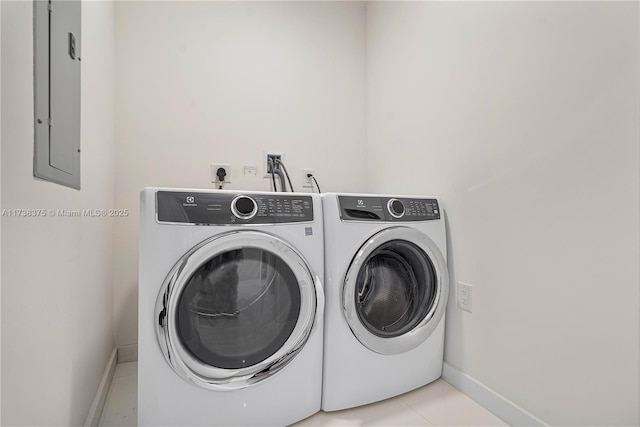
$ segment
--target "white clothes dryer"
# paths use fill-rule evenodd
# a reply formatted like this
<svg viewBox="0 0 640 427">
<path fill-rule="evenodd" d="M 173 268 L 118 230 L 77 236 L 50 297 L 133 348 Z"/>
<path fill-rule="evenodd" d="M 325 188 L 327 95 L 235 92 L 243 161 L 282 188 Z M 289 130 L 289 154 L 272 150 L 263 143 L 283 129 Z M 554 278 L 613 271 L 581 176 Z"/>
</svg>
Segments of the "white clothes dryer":
<svg viewBox="0 0 640 427">
<path fill-rule="evenodd" d="M 322 409 L 326 411 L 338 410 L 371 403 L 401 394 L 433 381 L 441 376 L 443 363 L 445 312 L 449 289 L 446 255 L 446 237 L 445 220 L 436 198 L 376 195 L 336 194 L 323 194 L 323 207 L 325 226 L 325 329 Z"/>
<path fill-rule="evenodd" d="M 324 293 L 322 285 L 323 263 L 323 223 L 320 197 L 311 194 L 243 192 L 153 188 L 146 188 L 141 193 L 140 230 L 138 399 L 138 421 L 140 426 L 288 425 L 319 411 L 321 398 Z"/>
</svg>

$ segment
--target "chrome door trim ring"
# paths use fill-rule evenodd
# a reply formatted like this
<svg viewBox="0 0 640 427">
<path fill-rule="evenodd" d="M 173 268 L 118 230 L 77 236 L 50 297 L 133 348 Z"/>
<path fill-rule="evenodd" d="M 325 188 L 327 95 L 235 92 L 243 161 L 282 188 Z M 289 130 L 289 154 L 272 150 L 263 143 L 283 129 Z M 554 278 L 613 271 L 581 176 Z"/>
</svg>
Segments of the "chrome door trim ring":
<svg viewBox="0 0 640 427">
<path fill-rule="evenodd" d="M 238 230 L 214 236 L 198 244 L 184 255 L 172 268 L 164 281 L 157 299 L 155 313 L 156 334 L 162 352 L 170 366 L 180 377 L 197 386 L 211 390 L 235 390 L 244 388 L 267 379 L 281 370 L 298 354 L 319 322 L 323 322 L 324 298 L 323 288 L 318 276 L 314 274 L 303 256 L 287 242 L 271 234 L 252 230 Z M 182 344 L 178 335 L 175 318 L 179 298 L 182 290 L 194 272 L 206 261 L 220 254 L 233 250 L 247 247 L 256 248 L 271 252 L 281 258 L 292 270 L 298 282 L 301 300 L 300 312 L 295 326 L 289 337 L 278 351 L 260 363 L 242 368 L 232 369 L 220 368 L 205 364 L 194 358 Z"/>
<path fill-rule="evenodd" d="M 249 220 L 256 216 L 258 211 L 258 207 L 256 201 L 252 197 L 241 194 L 237 196 L 232 200 L 231 204 L 231 208 L 233 215 L 240 219 L 245 220 Z M 253 207 L 252 211 L 248 214 L 243 214 L 239 212 L 236 205 L 237 201 L 242 198 L 248 198 L 253 203 Z"/>
<path fill-rule="evenodd" d="M 391 227 L 383 230 L 370 237 L 359 249 L 350 264 L 344 280 L 342 300 L 344 316 L 354 336 L 366 347 L 375 352 L 386 355 L 404 353 L 417 347 L 427 340 L 439 324 L 445 312 L 449 291 L 449 278 L 445 259 L 440 250 L 431 238 L 418 230 L 407 227 Z M 359 272 L 369 255 L 383 244 L 393 240 L 403 240 L 417 245 L 430 259 L 435 271 L 436 279 L 436 290 L 435 303 L 421 322 L 411 330 L 399 336 L 386 338 L 374 334 L 365 327 L 358 317 L 355 298 L 356 283 Z"/>
<path fill-rule="evenodd" d="M 395 201 L 399 201 L 401 203 L 399 199 L 395 198 L 392 198 L 388 200 L 387 205 L 387 210 L 391 216 L 392 215 L 394 218 L 398 219 L 402 218 L 405 214 L 406 212 L 403 204 L 403 212 L 400 214 L 396 213 L 392 206 Z"/>
</svg>

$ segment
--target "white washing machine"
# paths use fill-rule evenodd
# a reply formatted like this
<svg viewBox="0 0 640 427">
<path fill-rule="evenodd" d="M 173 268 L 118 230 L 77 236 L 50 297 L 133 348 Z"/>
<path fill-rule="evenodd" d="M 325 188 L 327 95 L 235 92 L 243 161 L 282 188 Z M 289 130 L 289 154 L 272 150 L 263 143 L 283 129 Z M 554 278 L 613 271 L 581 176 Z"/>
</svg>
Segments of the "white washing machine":
<svg viewBox="0 0 640 427">
<path fill-rule="evenodd" d="M 146 188 L 141 193 L 140 237 L 138 401 L 138 421 L 140 426 L 286 425 L 310 416 L 319 410 L 321 401 L 324 297 L 322 285 L 323 263 L 323 227 L 321 201 L 318 195 L 287 193 L 268 193 Z"/>
<path fill-rule="evenodd" d="M 446 234 L 444 218 L 437 199 L 422 197 L 399 197 L 379 195 L 323 194 L 323 207 L 325 226 L 325 329 L 322 409 L 326 411 L 338 410 L 371 403 L 404 393 L 433 381 L 441 376 L 443 363 L 445 312 L 449 289 L 446 261 Z"/>
</svg>

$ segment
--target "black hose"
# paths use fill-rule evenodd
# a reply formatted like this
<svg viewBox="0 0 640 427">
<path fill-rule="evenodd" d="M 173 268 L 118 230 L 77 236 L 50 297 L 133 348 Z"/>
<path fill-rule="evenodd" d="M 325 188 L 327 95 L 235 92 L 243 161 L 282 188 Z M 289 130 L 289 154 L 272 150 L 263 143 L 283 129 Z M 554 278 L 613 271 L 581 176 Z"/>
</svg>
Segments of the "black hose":
<svg viewBox="0 0 640 427">
<path fill-rule="evenodd" d="M 269 167 L 270 165 L 270 171 L 272 179 L 273 189 L 274 192 L 277 192 L 275 177 L 275 166 L 274 161 L 272 157 L 268 157 Z"/>
<path fill-rule="evenodd" d="M 289 184 L 290 190 L 291 188 L 291 192 L 294 192 L 294 189 L 286 168 L 286 167 L 283 162 L 279 159 L 276 160 L 276 161 L 282 168 Z"/>
<path fill-rule="evenodd" d="M 281 192 L 287 192 L 286 183 L 284 177 L 284 173 L 283 175 L 282 169 L 276 169 L 275 173 L 277 174 L 280 179 L 281 187 Z"/>
</svg>

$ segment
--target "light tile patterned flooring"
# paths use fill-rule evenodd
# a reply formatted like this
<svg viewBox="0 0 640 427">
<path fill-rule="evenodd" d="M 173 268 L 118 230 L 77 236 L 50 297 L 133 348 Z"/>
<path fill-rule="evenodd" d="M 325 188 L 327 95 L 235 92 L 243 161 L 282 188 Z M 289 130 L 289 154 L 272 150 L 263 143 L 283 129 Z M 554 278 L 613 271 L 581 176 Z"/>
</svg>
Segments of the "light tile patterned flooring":
<svg viewBox="0 0 640 427">
<path fill-rule="evenodd" d="M 386 426 L 507 426 L 505 423 L 468 397 L 441 379 L 428 385 L 397 397 L 373 404 L 347 410 L 332 412 L 320 412 L 294 425 L 300 427 Z M 100 426 L 136 426 L 137 416 L 136 408 L 137 390 L 137 362 L 117 364 L 114 377 L 100 422 Z"/>
</svg>

